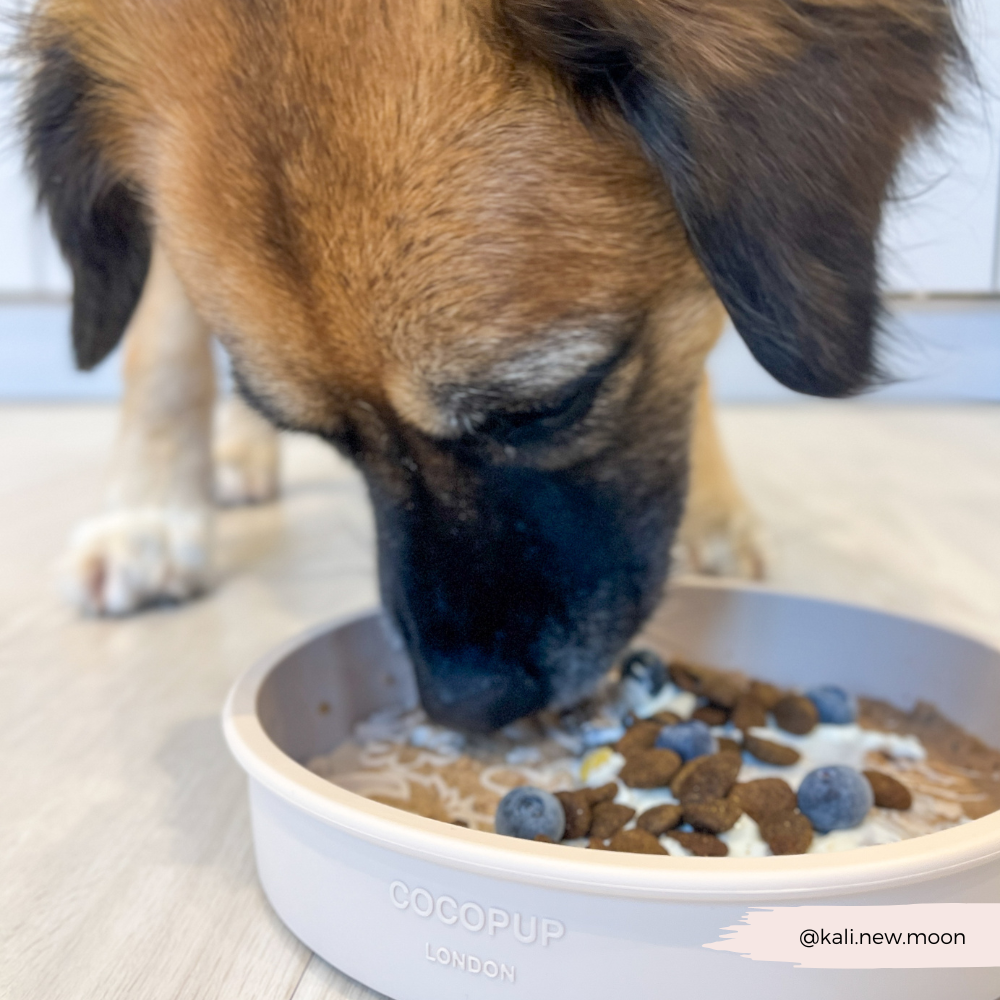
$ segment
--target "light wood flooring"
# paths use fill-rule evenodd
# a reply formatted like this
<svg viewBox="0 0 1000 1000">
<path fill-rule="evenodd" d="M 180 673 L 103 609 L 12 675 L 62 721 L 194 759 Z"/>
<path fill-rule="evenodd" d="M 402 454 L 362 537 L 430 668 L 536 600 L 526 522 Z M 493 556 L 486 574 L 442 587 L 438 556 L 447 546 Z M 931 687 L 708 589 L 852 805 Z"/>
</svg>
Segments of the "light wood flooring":
<svg viewBox="0 0 1000 1000">
<path fill-rule="evenodd" d="M 189 606 L 155 611 L 123 621 L 82 620 L 59 599 L 56 569 L 65 538 L 76 522 L 99 507 L 103 471 L 114 433 L 114 411 L 108 407 L 0 406 L 0 998 L 7 1000 L 319 1000 L 374 997 L 312 956 L 281 926 L 264 901 L 255 878 L 243 777 L 224 746 L 217 717 L 228 687 L 260 653 L 305 626 L 374 603 L 372 528 L 363 487 L 353 472 L 319 442 L 295 437 L 285 446 L 286 494 L 280 505 L 224 512 L 220 522 L 219 584 L 212 595 Z M 724 431 L 742 481 L 765 526 L 775 587 L 850 600 L 936 620 L 1000 644 L 1000 407 L 922 408 L 812 403 L 765 408 L 729 408 L 723 415 Z"/>
</svg>

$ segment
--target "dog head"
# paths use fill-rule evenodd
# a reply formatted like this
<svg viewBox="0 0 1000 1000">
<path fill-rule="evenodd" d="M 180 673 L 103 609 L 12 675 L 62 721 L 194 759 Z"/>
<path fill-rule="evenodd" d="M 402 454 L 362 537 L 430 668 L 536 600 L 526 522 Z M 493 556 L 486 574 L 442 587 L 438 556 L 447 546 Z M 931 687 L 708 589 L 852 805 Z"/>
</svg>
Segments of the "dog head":
<svg viewBox="0 0 1000 1000">
<path fill-rule="evenodd" d="M 30 158 L 76 280 L 73 338 L 83 367 L 97 363 L 121 337 L 142 286 L 152 238 L 162 243 L 194 303 L 229 348 L 243 391 L 278 424 L 321 434 L 357 461 L 375 502 L 382 593 L 410 648 L 425 705 L 434 718 L 469 729 L 492 729 L 542 706 L 571 702 L 600 677 L 658 600 L 685 494 L 689 424 L 701 366 L 727 312 L 761 364 L 792 389 L 827 396 L 857 393 L 878 377 L 873 340 L 879 315 L 874 247 L 884 198 L 905 143 L 934 120 L 948 65 L 961 52 L 944 0 L 498 0 L 285 0 L 281 2 L 48 0 L 30 35 L 37 67 L 27 106 Z"/>
</svg>

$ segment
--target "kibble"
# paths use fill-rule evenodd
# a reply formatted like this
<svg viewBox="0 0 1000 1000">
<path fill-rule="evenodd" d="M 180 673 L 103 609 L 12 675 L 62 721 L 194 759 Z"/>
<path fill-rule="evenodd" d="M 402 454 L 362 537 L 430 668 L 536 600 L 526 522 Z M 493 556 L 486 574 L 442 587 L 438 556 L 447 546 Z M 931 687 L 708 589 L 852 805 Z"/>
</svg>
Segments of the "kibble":
<svg viewBox="0 0 1000 1000">
<path fill-rule="evenodd" d="M 674 796 L 677 797 L 679 790 L 684 784 L 699 762 L 699 758 L 683 764 L 682 766 L 672 779 L 670 785 L 670 789 Z"/>
<path fill-rule="evenodd" d="M 787 782 L 780 778 L 764 778 L 734 785 L 729 796 L 739 804 L 746 813 L 759 824 L 767 818 L 790 812 L 796 809 L 797 803 L 796 793 Z"/>
<path fill-rule="evenodd" d="M 740 744 L 734 740 L 726 737 L 718 737 L 717 740 L 719 748 L 719 752 L 727 752 L 734 753 L 738 755 L 742 753 L 742 749 Z"/>
<path fill-rule="evenodd" d="M 616 782 L 610 782 L 596 788 L 590 788 L 582 790 L 586 793 L 588 802 L 592 807 L 604 802 L 612 801 L 618 793 L 618 786 Z"/>
<path fill-rule="evenodd" d="M 809 820 L 798 811 L 790 811 L 768 817 L 759 824 L 761 835 L 774 855 L 784 855 L 803 854 L 807 852 L 813 840 L 813 827 Z"/>
<path fill-rule="evenodd" d="M 582 790 L 557 792 L 556 797 L 559 801 L 564 811 L 565 821 L 564 835 L 566 839 L 575 839 L 587 836 L 590 831 L 592 820 L 592 812 L 587 788 Z"/>
<path fill-rule="evenodd" d="M 786 692 L 780 688 L 765 681 L 753 680 L 749 686 L 748 693 L 762 704 L 767 712 L 769 711 L 785 696 Z"/>
<path fill-rule="evenodd" d="M 655 836 L 643 829 L 622 830 L 613 836 L 607 846 L 610 850 L 622 852 L 663 855 L 669 854 Z"/>
<path fill-rule="evenodd" d="M 652 808 L 641 814 L 636 821 L 637 828 L 642 829 L 656 836 L 661 835 L 681 824 L 683 816 L 683 807 L 675 804 L 663 804 Z"/>
<path fill-rule="evenodd" d="M 707 857 L 722 857 L 728 855 L 728 846 L 712 834 L 696 832 L 675 831 L 667 832 L 667 836 L 675 840 L 696 856 Z"/>
<path fill-rule="evenodd" d="M 663 725 L 653 720 L 638 720 L 628 729 L 623 737 L 615 744 L 614 749 L 627 758 L 635 753 L 650 749 L 654 746 L 656 739 Z"/>
<path fill-rule="evenodd" d="M 872 787 L 874 796 L 874 804 L 879 807 L 896 810 L 906 810 L 912 807 L 912 795 L 909 789 L 902 783 L 893 777 L 882 772 L 871 770 L 867 770 L 862 773 Z"/>
<path fill-rule="evenodd" d="M 743 810 L 737 802 L 731 798 L 689 804 L 683 807 L 683 816 L 684 822 L 689 824 L 697 831 L 719 834 L 732 828 L 742 814 Z"/>
<path fill-rule="evenodd" d="M 629 822 L 635 815 L 636 810 L 627 806 L 610 802 L 603 802 L 593 807 L 590 835 L 596 838 L 605 840 L 610 838 Z"/>
<path fill-rule="evenodd" d="M 697 695 L 701 695 L 701 671 L 697 667 L 679 662 L 672 662 L 669 667 L 669 675 L 674 684 L 683 690 Z"/>
<path fill-rule="evenodd" d="M 777 725 L 782 729 L 796 735 L 804 735 L 810 732 L 820 720 L 816 707 L 810 699 L 800 695 L 787 695 L 774 705 L 771 710 Z"/>
<path fill-rule="evenodd" d="M 681 717 L 675 713 L 665 710 L 657 712 L 650 716 L 650 720 L 657 722 L 662 726 L 669 725 L 674 725 L 682 721 Z"/>
<path fill-rule="evenodd" d="M 668 749 L 653 748 L 634 753 L 628 757 L 619 775 L 620 779 L 628 786 L 634 788 L 657 788 L 667 786 L 681 767 L 681 757 L 675 752 Z"/>
<path fill-rule="evenodd" d="M 691 718 L 704 723 L 709 726 L 721 726 L 725 724 L 729 718 L 729 712 L 723 708 L 711 705 L 705 705 L 698 708 L 692 713 Z"/>
<path fill-rule="evenodd" d="M 793 748 L 779 743 L 757 737 L 747 733 L 744 738 L 743 749 L 759 760 L 765 763 L 782 766 L 789 766 L 798 762 L 801 758 L 801 754 Z"/>
<path fill-rule="evenodd" d="M 732 710 L 742 693 L 742 686 L 732 677 L 720 671 L 698 665 L 675 663 L 670 666 L 671 677 L 677 686 L 706 699 L 713 705 Z"/>
<path fill-rule="evenodd" d="M 741 695 L 732 713 L 731 722 L 735 728 L 744 731 L 754 727 L 763 727 L 767 725 L 767 710 L 763 703 L 750 692 Z"/>
<path fill-rule="evenodd" d="M 699 758 L 691 762 L 692 768 L 680 783 L 674 793 L 683 805 L 725 798 L 734 784 L 741 765 L 741 759 L 732 753 L 718 753 L 713 755 Z"/>
</svg>

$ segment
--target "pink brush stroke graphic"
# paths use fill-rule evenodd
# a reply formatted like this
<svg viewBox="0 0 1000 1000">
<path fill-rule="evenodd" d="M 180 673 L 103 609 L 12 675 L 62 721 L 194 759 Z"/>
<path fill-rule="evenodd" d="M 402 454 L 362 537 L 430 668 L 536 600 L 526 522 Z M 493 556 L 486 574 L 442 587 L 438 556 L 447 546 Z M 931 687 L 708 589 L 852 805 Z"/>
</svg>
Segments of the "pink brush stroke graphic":
<svg viewBox="0 0 1000 1000">
<path fill-rule="evenodd" d="M 722 939 L 702 945 L 709 949 L 732 952 L 755 961 L 790 963 L 798 968 L 829 969 L 1000 968 L 1000 903 L 944 903 L 934 904 L 834 906 L 798 906 L 749 909 L 740 923 L 722 929 Z"/>
</svg>

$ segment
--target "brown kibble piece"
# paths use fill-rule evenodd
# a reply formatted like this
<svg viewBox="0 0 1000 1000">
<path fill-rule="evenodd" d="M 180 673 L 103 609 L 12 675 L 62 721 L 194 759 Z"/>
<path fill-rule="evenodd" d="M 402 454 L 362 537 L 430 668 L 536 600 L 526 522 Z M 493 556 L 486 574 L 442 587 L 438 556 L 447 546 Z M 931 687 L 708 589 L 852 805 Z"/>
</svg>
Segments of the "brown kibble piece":
<svg viewBox="0 0 1000 1000">
<path fill-rule="evenodd" d="M 740 697 L 732 713 L 731 720 L 734 727 L 743 731 L 758 726 L 762 727 L 767 725 L 767 711 L 762 702 L 751 694 L 747 693 Z"/>
<path fill-rule="evenodd" d="M 655 788 L 667 786 L 681 766 L 681 757 L 672 750 L 655 748 L 638 752 L 627 758 L 626 763 L 619 773 L 619 777 L 627 786 L 635 788 Z"/>
<path fill-rule="evenodd" d="M 762 704 L 766 711 L 770 711 L 786 694 L 782 689 L 770 683 L 757 680 L 751 682 L 748 693 Z"/>
<path fill-rule="evenodd" d="M 636 821 L 637 828 L 642 829 L 656 836 L 660 835 L 678 826 L 682 822 L 683 809 L 680 805 L 670 804 L 663 804 L 652 808 L 641 814 Z"/>
<path fill-rule="evenodd" d="M 803 735 L 811 731 L 816 725 L 819 719 L 817 709 L 811 700 L 802 695 L 787 695 L 774 705 L 771 711 L 778 726 L 788 732 L 798 735 Z"/>
<path fill-rule="evenodd" d="M 739 743 L 727 737 L 719 737 L 717 741 L 719 748 L 719 752 L 725 752 L 741 754 L 742 749 Z"/>
<path fill-rule="evenodd" d="M 675 797 L 678 795 L 679 788 L 683 785 L 689 775 L 693 772 L 699 761 L 705 758 L 695 758 L 683 764 L 680 769 L 671 781 L 670 788 Z"/>
<path fill-rule="evenodd" d="M 715 705 L 722 708 L 731 709 L 736 703 L 742 691 L 742 685 L 733 677 L 721 671 L 698 665 L 677 662 L 670 665 L 670 675 L 675 684 L 682 689 L 706 698 Z"/>
<path fill-rule="evenodd" d="M 614 746 L 615 750 L 627 758 L 635 753 L 652 748 L 663 724 L 650 719 L 636 721 L 617 742 Z"/>
<path fill-rule="evenodd" d="M 553 844 L 556 842 L 552 838 L 545 834 L 540 833 L 533 838 L 535 842 L 539 842 Z"/>
<path fill-rule="evenodd" d="M 759 824 L 767 818 L 794 811 L 797 804 L 797 797 L 795 792 L 787 782 L 780 778 L 763 778 L 735 785 L 730 793 L 730 797 L 753 819 Z"/>
<path fill-rule="evenodd" d="M 697 758 L 689 763 L 694 765 L 689 772 L 678 785 L 674 793 L 683 805 L 725 798 L 734 784 L 743 760 L 732 753 L 717 753 Z"/>
<path fill-rule="evenodd" d="M 707 801 L 684 806 L 683 813 L 683 820 L 697 830 L 710 833 L 717 834 L 724 832 L 732 828 L 742 814 L 743 810 L 737 802 L 730 798 Z"/>
<path fill-rule="evenodd" d="M 588 795 L 589 789 L 582 790 L 557 792 L 556 797 L 562 804 L 566 819 L 564 839 L 569 840 L 587 836 L 590 830 L 592 821 L 592 812 Z"/>
<path fill-rule="evenodd" d="M 722 674 L 707 677 L 703 685 L 703 694 L 713 704 L 731 710 L 735 707 L 742 693 L 742 686 L 731 678 Z"/>
<path fill-rule="evenodd" d="M 608 845 L 608 849 L 621 852 L 664 855 L 669 854 L 655 836 L 642 828 L 619 832 L 611 839 Z"/>
<path fill-rule="evenodd" d="M 770 816 L 760 823 L 761 836 L 768 844 L 773 854 L 778 855 L 802 854 L 807 852 L 813 838 L 813 828 L 808 819 L 797 811 Z"/>
<path fill-rule="evenodd" d="M 592 808 L 601 803 L 610 801 L 614 799 L 618 792 L 618 786 L 616 782 L 610 782 L 606 784 L 595 788 L 582 789 L 586 794 L 588 802 Z"/>
<path fill-rule="evenodd" d="M 635 810 L 629 807 L 611 802 L 602 802 L 593 808 L 592 813 L 591 836 L 600 839 L 609 839 L 630 821 L 635 814 Z"/>
<path fill-rule="evenodd" d="M 604 840 L 597 838 L 590 838 L 587 846 L 589 849 L 604 850 L 608 850 L 608 847 Z"/>
<path fill-rule="evenodd" d="M 683 690 L 696 694 L 701 694 L 701 670 L 694 666 L 679 662 L 674 662 L 669 665 L 669 672 L 671 679 L 675 685 Z"/>
<path fill-rule="evenodd" d="M 710 705 L 706 705 L 698 708 L 692 713 L 691 718 L 701 721 L 710 726 L 723 726 L 729 717 L 729 712 L 722 708 Z"/>
<path fill-rule="evenodd" d="M 801 758 L 800 753 L 794 748 L 771 741 L 759 738 L 748 733 L 744 737 L 743 748 L 753 756 L 764 763 L 783 766 L 789 766 L 798 762 Z"/>
<path fill-rule="evenodd" d="M 652 714 L 649 719 L 658 723 L 662 726 L 675 725 L 682 721 L 681 717 L 675 713 L 665 710 Z"/>
<path fill-rule="evenodd" d="M 874 804 L 878 807 L 897 810 L 906 810 L 912 807 L 912 795 L 909 789 L 895 778 L 882 772 L 871 770 L 866 770 L 862 772 L 871 785 L 874 793 Z"/>
<path fill-rule="evenodd" d="M 708 833 L 671 831 L 666 835 L 674 839 L 694 855 L 704 857 L 722 857 L 728 855 L 728 846 L 714 835 Z"/>
</svg>

